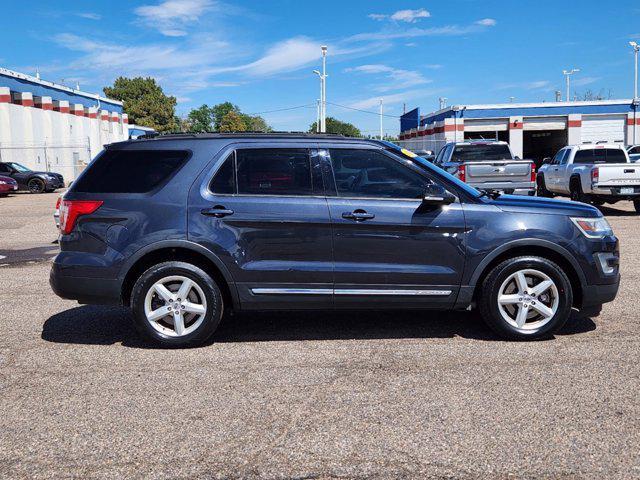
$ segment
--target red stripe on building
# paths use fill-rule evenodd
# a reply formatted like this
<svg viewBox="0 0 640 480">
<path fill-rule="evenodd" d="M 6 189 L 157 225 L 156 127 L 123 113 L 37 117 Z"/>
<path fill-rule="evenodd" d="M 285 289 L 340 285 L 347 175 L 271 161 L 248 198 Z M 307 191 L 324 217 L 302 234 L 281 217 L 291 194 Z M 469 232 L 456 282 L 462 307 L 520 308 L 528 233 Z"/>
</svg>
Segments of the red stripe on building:
<svg viewBox="0 0 640 480">
<path fill-rule="evenodd" d="M 7 95 L 0 95 L 0 103 L 11 103 L 11 95 L 9 94 L 5 94 Z"/>
<path fill-rule="evenodd" d="M 108 115 L 101 115 L 101 117 L 100 117 L 102 121 L 108 121 L 109 119 Z"/>
<path fill-rule="evenodd" d="M 627 121 L 627 125 L 629 126 L 633 126 L 634 124 L 634 118 L 629 118 L 628 116 Z M 635 125 L 640 125 L 640 118 L 636 118 L 635 121 Z"/>
<path fill-rule="evenodd" d="M 518 121 L 516 122 L 510 122 L 509 125 L 509 129 L 523 129 L 523 123 L 522 121 Z"/>
<path fill-rule="evenodd" d="M 75 110 L 71 112 L 73 113 L 72 114 L 76 116 L 84 117 L 84 111 L 82 110 Z"/>
<path fill-rule="evenodd" d="M 123 117 L 123 123 L 128 124 L 128 117 Z"/>
<path fill-rule="evenodd" d="M 32 99 L 16 99 L 16 104 L 19 105 L 26 107 L 33 107 L 34 105 L 34 103 Z"/>
<path fill-rule="evenodd" d="M 70 110 L 68 106 L 54 106 L 53 110 L 60 113 L 69 113 Z"/>
<path fill-rule="evenodd" d="M 582 125 L 582 121 L 580 120 L 568 120 L 567 124 L 569 128 L 574 128 L 581 127 Z"/>
<path fill-rule="evenodd" d="M 419 130 L 418 132 L 418 136 L 425 136 L 426 134 L 426 130 Z"/>
<path fill-rule="evenodd" d="M 89 113 L 88 117 L 91 119 L 97 119 L 97 113 Z"/>
</svg>

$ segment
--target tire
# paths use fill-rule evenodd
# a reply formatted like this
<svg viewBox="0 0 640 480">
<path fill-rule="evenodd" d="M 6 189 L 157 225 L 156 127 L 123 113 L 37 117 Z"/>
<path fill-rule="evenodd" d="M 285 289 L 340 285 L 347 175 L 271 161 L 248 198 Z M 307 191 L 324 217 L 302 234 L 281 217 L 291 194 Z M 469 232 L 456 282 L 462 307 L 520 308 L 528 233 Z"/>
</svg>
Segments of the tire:
<svg viewBox="0 0 640 480">
<path fill-rule="evenodd" d="M 33 178 L 28 181 L 27 186 L 28 189 L 30 193 L 37 193 L 35 194 L 43 193 L 45 190 L 45 185 L 44 181 L 38 178 Z"/>
<path fill-rule="evenodd" d="M 130 307 L 133 311 L 136 327 L 141 334 L 156 344 L 167 347 L 192 347 L 202 345 L 212 336 L 221 321 L 224 309 L 222 294 L 218 286 L 211 276 L 199 267 L 185 262 L 171 261 L 155 265 L 144 272 L 137 280 L 132 290 Z M 178 299 L 181 287 L 187 285 L 190 280 L 192 285 L 187 292 L 187 297 Z M 152 313 L 157 313 L 154 319 L 147 317 Z M 175 323 L 175 319 L 182 319 L 181 323 Z M 174 316 L 179 307 L 180 315 Z M 157 286 L 164 285 L 164 290 Z M 167 314 L 162 315 L 166 309 Z"/>
<path fill-rule="evenodd" d="M 634 206 L 636 213 L 640 214 L 640 199 L 637 199 L 633 201 L 634 205 Z"/>
<path fill-rule="evenodd" d="M 585 203 L 589 203 L 589 198 L 583 192 L 580 180 L 578 179 L 572 179 L 570 182 L 570 200 Z"/>
<path fill-rule="evenodd" d="M 546 189 L 546 184 L 543 175 L 538 175 L 536 183 L 536 195 L 539 197 L 544 197 L 549 198 L 554 197 L 552 193 Z"/>
<path fill-rule="evenodd" d="M 570 316 L 573 300 L 572 288 L 568 277 L 558 265 L 546 258 L 534 256 L 524 256 L 508 259 L 493 268 L 482 283 L 478 303 L 480 312 L 487 325 L 501 337 L 516 340 L 535 340 L 550 337 L 562 327 Z M 519 273 L 523 273 L 527 283 L 524 294 L 518 286 L 517 278 Z M 543 282 L 552 282 L 546 289 L 532 294 L 532 289 L 537 286 L 543 289 Z M 519 314 L 524 307 L 523 315 Z M 546 314 L 540 312 L 545 309 Z M 498 301 L 503 297 L 503 302 Z"/>
</svg>

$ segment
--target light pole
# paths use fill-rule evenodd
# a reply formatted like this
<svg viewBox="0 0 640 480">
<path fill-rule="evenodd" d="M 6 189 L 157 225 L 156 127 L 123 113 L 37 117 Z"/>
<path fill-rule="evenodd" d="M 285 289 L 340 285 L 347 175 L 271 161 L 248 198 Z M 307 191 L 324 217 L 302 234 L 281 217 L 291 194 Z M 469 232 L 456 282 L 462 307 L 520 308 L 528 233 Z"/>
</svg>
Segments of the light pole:
<svg viewBox="0 0 640 480">
<path fill-rule="evenodd" d="M 640 50 L 640 45 L 634 41 L 630 41 L 629 44 L 634 50 L 635 63 L 634 78 L 634 100 L 638 99 L 638 53 Z"/>
<path fill-rule="evenodd" d="M 570 101 L 570 76 L 578 72 L 580 72 L 580 69 L 572 69 L 570 70 L 563 70 L 563 75 L 565 75 L 566 79 L 566 99 L 565 99 L 567 102 Z"/>
<path fill-rule="evenodd" d="M 320 81 L 320 101 L 319 128 L 319 132 L 324 133 L 326 132 L 326 76 L 327 78 L 326 69 L 326 62 L 327 46 L 321 46 L 322 56 L 322 73 L 318 70 L 312 70 L 319 77 Z"/>
<path fill-rule="evenodd" d="M 383 140 L 384 135 L 383 130 L 383 100 L 381 97 L 380 102 L 380 132 L 379 130 L 380 136 L 380 140 Z"/>
</svg>

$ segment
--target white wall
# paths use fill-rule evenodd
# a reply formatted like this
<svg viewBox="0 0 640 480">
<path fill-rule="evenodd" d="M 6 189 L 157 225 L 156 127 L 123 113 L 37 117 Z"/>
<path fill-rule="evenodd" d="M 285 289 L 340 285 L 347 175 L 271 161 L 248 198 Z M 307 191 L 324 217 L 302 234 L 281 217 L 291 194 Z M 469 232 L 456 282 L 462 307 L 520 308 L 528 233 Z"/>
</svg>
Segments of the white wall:
<svg viewBox="0 0 640 480">
<path fill-rule="evenodd" d="M 29 102 L 31 94 L 14 94 L 13 100 L 7 87 L 0 87 L 0 161 L 15 161 L 35 170 L 49 170 L 63 174 L 66 181 L 72 181 L 90 160 L 96 156 L 107 144 L 128 139 L 128 121 L 127 116 L 107 111 L 98 112 L 95 108 L 86 110 L 80 105 L 69 106 L 65 101 L 53 101 L 48 96 L 36 100 L 34 105 Z M 11 102 L 16 99 L 24 99 L 23 105 Z"/>
</svg>

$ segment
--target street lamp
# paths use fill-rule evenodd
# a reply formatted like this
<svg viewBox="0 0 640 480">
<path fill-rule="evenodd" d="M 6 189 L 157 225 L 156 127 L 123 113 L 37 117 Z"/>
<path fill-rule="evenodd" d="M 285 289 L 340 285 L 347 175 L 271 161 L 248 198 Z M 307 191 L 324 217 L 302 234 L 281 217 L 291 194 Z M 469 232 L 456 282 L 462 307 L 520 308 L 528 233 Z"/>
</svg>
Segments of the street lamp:
<svg viewBox="0 0 640 480">
<path fill-rule="evenodd" d="M 566 101 L 570 101 L 570 76 L 578 72 L 580 72 L 580 69 L 572 69 L 570 70 L 563 70 L 563 75 L 565 75 L 566 79 Z"/>
<path fill-rule="evenodd" d="M 629 44 L 634 50 L 635 63 L 634 82 L 634 102 L 638 97 L 638 53 L 640 50 L 640 45 L 634 41 L 630 41 Z"/>
<path fill-rule="evenodd" d="M 319 131 L 325 134 L 326 130 L 326 79 L 328 75 L 326 73 L 326 64 L 327 46 L 321 46 L 322 56 L 322 73 L 318 70 L 312 70 L 320 79 L 320 112 Z"/>
</svg>

